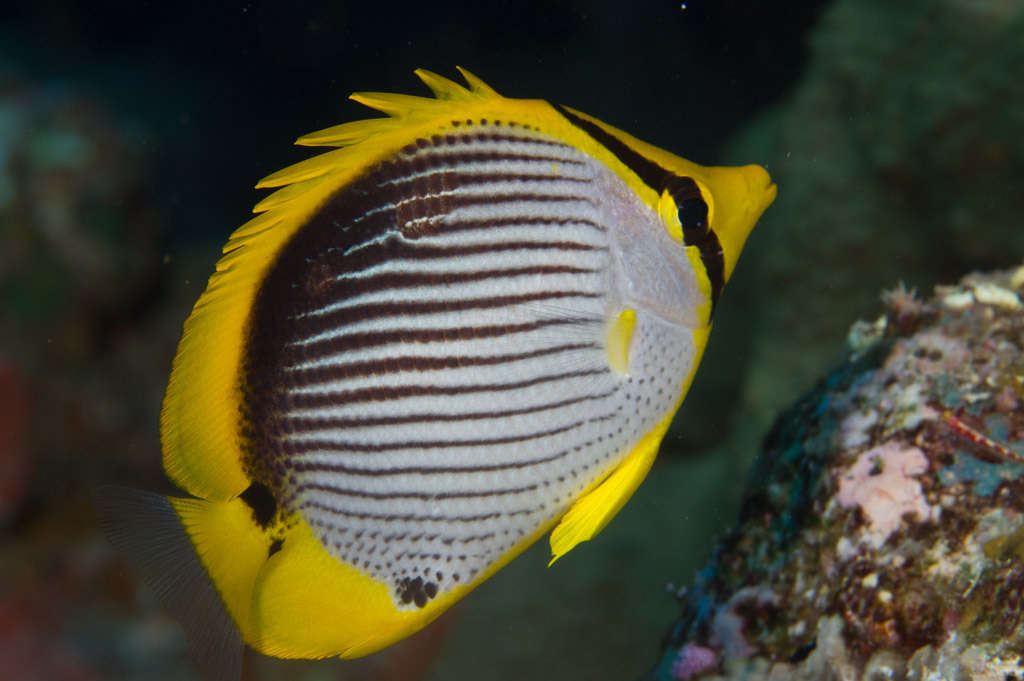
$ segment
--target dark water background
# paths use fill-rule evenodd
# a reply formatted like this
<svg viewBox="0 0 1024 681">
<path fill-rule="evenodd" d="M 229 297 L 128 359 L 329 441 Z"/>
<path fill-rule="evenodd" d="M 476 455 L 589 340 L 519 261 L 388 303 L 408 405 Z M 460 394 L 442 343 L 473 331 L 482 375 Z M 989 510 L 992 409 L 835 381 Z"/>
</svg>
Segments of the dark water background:
<svg viewBox="0 0 1024 681">
<path fill-rule="evenodd" d="M 822 22 L 826 3 L 765 3 L 732 0 L 716 2 L 416 3 L 26 3 L 0 11 L 0 411 L 0 664 L 25 679 L 191 678 L 179 635 L 93 528 L 85 490 L 99 480 L 159 489 L 158 406 L 180 329 L 228 234 L 245 220 L 257 198 L 255 180 L 312 153 L 290 145 L 298 135 L 369 114 L 345 98 L 358 89 L 428 94 L 411 73 L 418 66 L 455 78 L 454 65 L 465 66 L 506 96 L 540 98 L 572 106 L 696 162 L 761 162 L 777 177 L 781 196 L 751 240 L 722 304 L 707 360 L 650 479 L 604 534 L 546 570 L 546 542 L 528 552 L 403 649 L 356 663 L 279 663 L 255 657 L 246 670 L 249 679 L 632 679 L 652 665 L 676 608 L 664 584 L 687 582 L 707 556 L 716 533 L 731 522 L 748 465 L 772 416 L 838 356 L 848 323 L 873 313 L 878 290 L 902 278 L 922 288 L 982 268 L 1020 262 L 1020 231 L 1001 217 L 1019 215 L 1020 199 L 1006 178 L 1020 177 L 1020 145 L 1006 140 L 1020 109 L 1007 102 L 1004 80 L 973 71 L 1016 62 L 1005 38 L 1021 23 L 1017 4 L 983 18 L 995 38 L 966 44 L 964 58 L 932 73 L 927 49 L 947 50 L 963 2 L 911 3 L 887 19 L 876 2 L 843 2 Z M 964 105 L 945 118 L 936 93 L 962 82 Z M 977 137 L 943 148 L 962 129 Z"/>
<path fill-rule="evenodd" d="M 192 238 L 222 240 L 252 205 L 251 180 L 309 154 L 287 146 L 300 134 L 365 115 L 367 110 L 345 100 L 352 90 L 426 91 L 410 73 L 420 67 L 453 77 L 456 63 L 478 74 L 506 96 L 544 98 L 597 114 L 638 135 L 696 158 L 710 158 L 743 122 L 777 99 L 799 77 L 805 32 L 819 3 L 805 3 L 783 15 L 775 8 L 735 0 L 711 3 L 636 2 L 344 3 L 316 2 L 276 3 L 24 3 L 1 25 L 5 60 L 29 80 L 78 88 L 101 101 L 119 121 L 135 123 L 150 133 L 141 142 L 154 150 L 158 198 L 174 211 L 170 239 Z"/>
</svg>

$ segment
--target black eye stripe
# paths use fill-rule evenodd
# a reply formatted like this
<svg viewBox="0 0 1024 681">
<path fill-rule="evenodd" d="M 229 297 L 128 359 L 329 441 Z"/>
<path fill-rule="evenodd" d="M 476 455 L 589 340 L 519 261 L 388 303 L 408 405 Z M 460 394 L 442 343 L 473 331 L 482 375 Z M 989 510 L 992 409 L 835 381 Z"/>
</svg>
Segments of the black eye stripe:
<svg viewBox="0 0 1024 681">
<path fill-rule="evenodd" d="M 667 190 L 672 197 L 677 207 L 677 211 L 683 230 L 684 241 L 690 246 L 706 239 L 706 234 L 709 230 L 707 219 L 708 215 L 708 207 L 702 196 L 698 186 L 692 178 L 679 176 L 670 176 L 666 181 L 663 190 Z"/>
<path fill-rule="evenodd" d="M 708 207 L 701 194 L 699 187 L 693 179 L 688 177 L 673 176 L 667 180 L 665 188 L 676 203 L 678 217 L 681 223 L 684 243 L 688 246 L 694 246 L 698 248 L 712 288 L 711 298 L 713 311 L 724 285 L 724 255 L 718 237 L 708 224 Z"/>
<path fill-rule="evenodd" d="M 725 283 L 724 256 L 719 239 L 708 223 L 708 208 L 695 181 L 691 178 L 677 175 L 645 157 L 597 125 L 578 116 L 558 104 L 552 105 L 575 126 L 585 132 L 611 152 L 625 165 L 638 175 L 643 182 L 659 193 L 667 189 L 676 203 L 685 245 L 698 247 L 711 286 L 712 314 Z"/>
</svg>

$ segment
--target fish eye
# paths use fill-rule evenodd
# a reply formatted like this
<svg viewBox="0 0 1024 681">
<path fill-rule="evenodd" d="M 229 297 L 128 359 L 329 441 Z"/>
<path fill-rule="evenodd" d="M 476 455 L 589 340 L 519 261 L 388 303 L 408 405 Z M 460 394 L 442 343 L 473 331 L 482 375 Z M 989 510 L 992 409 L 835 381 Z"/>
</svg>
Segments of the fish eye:
<svg viewBox="0 0 1024 681">
<path fill-rule="evenodd" d="M 702 183 L 691 177 L 675 176 L 667 180 L 659 199 L 659 214 L 669 235 L 678 242 L 692 245 L 704 239 L 710 230 L 712 207 L 710 201 L 710 193 Z"/>
<path fill-rule="evenodd" d="M 685 199 L 681 204 L 678 204 L 678 216 L 684 232 L 692 230 L 706 231 L 708 226 L 708 206 L 700 196 L 696 196 Z"/>
</svg>

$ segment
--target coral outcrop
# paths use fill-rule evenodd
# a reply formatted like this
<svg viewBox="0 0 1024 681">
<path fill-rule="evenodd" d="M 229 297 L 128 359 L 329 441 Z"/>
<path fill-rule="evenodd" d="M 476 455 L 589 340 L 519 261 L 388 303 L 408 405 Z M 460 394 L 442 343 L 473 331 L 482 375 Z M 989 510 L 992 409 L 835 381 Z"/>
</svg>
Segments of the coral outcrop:
<svg viewBox="0 0 1024 681">
<path fill-rule="evenodd" d="M 1009 681 L 1024 676 L 1024 293 L 1024 265 L 1015 271 L 971 276 L 923 301 L 901 286 L 883 296 L 886 313 L 873 322 L 857 322 L 849 334 L 847 360 L 779 419 L 766 439 L 742 506 L 740 522 L 722 542 L 692 587 L 678 594 L 683 614 L 671 631 L 664 657 L 651 676 L 656 679 L 941 679 Z"/>
</svg>

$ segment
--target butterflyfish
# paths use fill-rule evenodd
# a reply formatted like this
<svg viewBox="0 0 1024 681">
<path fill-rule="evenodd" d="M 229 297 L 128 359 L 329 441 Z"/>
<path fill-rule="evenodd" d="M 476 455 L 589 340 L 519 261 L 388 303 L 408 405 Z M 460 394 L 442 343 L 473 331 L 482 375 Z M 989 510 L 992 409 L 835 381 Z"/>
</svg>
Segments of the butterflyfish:
<svg viewBox="0 0 1024 681">
<path fill-rule="evenodd" d="M 601 531 L 639 486 L 694 375 L 709 335 L 713 311 L 753 224 L 775 197 L 776 187 L 760 166 L 706 168 L 657 148 L 580 111 L 544 101 L 506 98 L 461 67 L 465 86 L 425 70 L 415 71 L 435 97 L 367 93 L 351 98 L 387 116 L 351 122 L 300 137 L 297 144 L 334 148 L 262 179 L 257 188 L 278 188 L 255 206 L 256 216 L 235 231 L 184 327 L 161 411 L 161 439 L 165 472 L 184 495 L 171 497 L 110 487 L 97 495 L 101 524 L 114 544 L 133 558 L 165 605 L 181 620 L 206 678 L 238 679 L 243 643 L 266 655 L 288 658 L 356 657 L 375 652 L 421 629 L 550 530 L 552 562 Z"/>
</svg>

